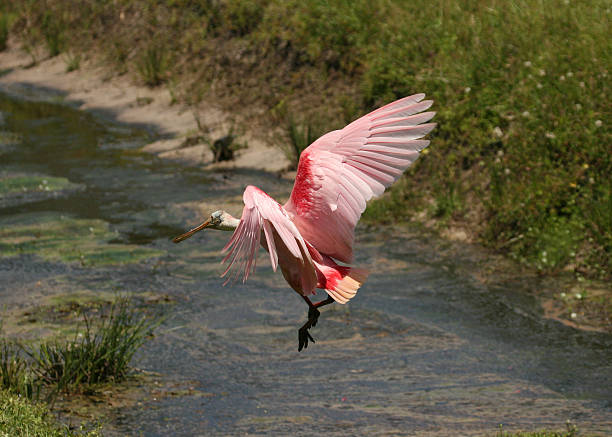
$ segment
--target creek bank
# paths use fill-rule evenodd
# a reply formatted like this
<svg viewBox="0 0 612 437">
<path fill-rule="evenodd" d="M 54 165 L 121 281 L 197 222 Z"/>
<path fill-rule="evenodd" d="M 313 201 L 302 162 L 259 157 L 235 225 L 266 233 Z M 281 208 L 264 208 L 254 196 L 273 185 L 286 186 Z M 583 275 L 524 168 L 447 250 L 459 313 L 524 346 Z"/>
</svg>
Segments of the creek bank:
<svg viewBox="0 0 612 437">
<path fill-rule="evenodd" d="M 8 49 L 0 53 L 0 89 L 10 94 L 40 99 L 42 90 L 49 101 L 61 102 L 117 122 L 145 128 L 151 135 L 151 141 L 140 149 L 164 160 L 176 162 L 184 166 L 222 171 L 226 169 L 253 170 L 277 174 L 283 179 L 279 198 L 286 198 L 294 173 L 286 172 L 289 162 L 277 147 L 272 147 L 248 130 L 243 131 L 239 139 L 249 146 L 238 151 L 235 160 L 215 163 L 209 144 L 191 140 L 199 137 L 204 124 L 207 137 L 213 139 L 225 137 L 236 125 L 236 119 L 241 114 L 229 114 L 213 105 L 202 103 L 194 108 L 175 103 L 170 89 L 162 86 L 151 88 L 134 85 L 125 75 L 112 75 L 93 61 L 83 61 L 80 70 L 66 72 L 66 62 L 59 56 L 45 59 L 33 65 L 30 55 L 10 44 Z M 578 281 L 568 273 L 559 278 L 542 276 L 541 280 L 552 285 L 542 289 L 555 291 L 529 290 L 541 299 L 545 316 L 577 328 L 611 331 L 610 306 L 610 286 L 597 281 Z M 477 276 L 486 283 L 495 282 L 499 276 L 501 263 L 512 272 L 518 271 L 531 278 L 539 276 L 534 269 L 515 266 L 513 261 L 506 262 L 489 250 L 489 255 L 481 261 L 488 266 L 478 270 Z M 436 219 L 428 219 L 425 213 L 415 216 L 415 224 L 424 223 L 427 228 L 452 241 L 471 244 L 475 241 L 469 230 L 460 223 L 449 227 L 440 226 Z M 200 202 L 187 202 L 183 206 L 194 211 L 197 216 L 208 214 L 210 208 L 218 206 Z M 238 195 L 230 200 L 236 209 L 240 208 L 241 200 Z M 221 173 L 212 177 L 227 177 Z"/>
</svg>

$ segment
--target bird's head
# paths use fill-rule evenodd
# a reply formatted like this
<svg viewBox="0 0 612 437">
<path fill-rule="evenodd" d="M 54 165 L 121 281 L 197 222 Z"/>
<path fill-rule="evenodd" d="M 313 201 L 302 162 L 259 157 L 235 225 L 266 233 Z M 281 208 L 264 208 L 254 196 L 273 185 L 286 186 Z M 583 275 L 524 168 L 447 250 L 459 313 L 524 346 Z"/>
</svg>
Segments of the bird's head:
<svg viewBox="0 0 612 437">
<path fill-rule="evenodd" d="M 190 237 L 198 231 L 208 228 L 226 231 L 232 231 L 236 229 L 240 221 L 225 211 L 221 210 L 213 212 L 209 218 L 201 224 L 185 233 L 172 239 L 174 243 L 178 243 Z"/>
</svg>

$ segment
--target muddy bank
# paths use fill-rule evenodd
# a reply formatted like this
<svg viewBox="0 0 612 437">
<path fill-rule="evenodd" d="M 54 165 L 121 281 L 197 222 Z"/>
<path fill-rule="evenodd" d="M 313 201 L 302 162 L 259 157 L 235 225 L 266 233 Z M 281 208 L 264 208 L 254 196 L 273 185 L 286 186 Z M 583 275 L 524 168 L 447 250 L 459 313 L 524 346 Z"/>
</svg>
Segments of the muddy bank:
<svg viewBox="0 0 612 437">
<path fill-rule="evenodd" d="M 0 89 L 11 94 L 39 99 L 44 97 L 50 101 L 66 103 L 75 108 L 150 131 L 154 140 L 144 146 L 144 150 L 160 157 L 187 165 L 208 168 L 252 168 L 275 172 L 285 169 L 289 163 L 279 148 L 268 145 L 241 124 L 240 115 L 228 113 L 207 102 L 194 107 L 186 107 L 175 102 L 170 89 L 164 85 L 154 88 L 137 86 L 125 76 L 112 75 L 109 71 L 91 61 L 83 61 L 81 69 L 66 73 L 66 61 L 60 56 L 45 59 L 32 65 L 32 57 L 11 45 L 8 50 L 0 52 Z M 228 162 L 213 163 L 213 156 L 209 144 L 191 140 L 203 134 L 198 128 L 198 120 L 205 134 L 212 142 L 233 132 L 239 135 L 238 140 L 249 147 L 237 151 L 236 159 Z"/>
</svg>

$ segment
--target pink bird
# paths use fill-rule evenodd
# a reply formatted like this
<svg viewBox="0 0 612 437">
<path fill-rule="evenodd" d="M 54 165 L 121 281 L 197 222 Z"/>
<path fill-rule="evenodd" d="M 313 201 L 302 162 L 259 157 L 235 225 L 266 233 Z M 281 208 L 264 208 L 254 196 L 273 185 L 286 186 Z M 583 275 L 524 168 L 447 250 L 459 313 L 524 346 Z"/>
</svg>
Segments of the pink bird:
<svg viewBox="0 0 612 437">
<path fill-rule="evenodd" d="M 353 259 L 354 229 L 370 198 L 380 196 L 417 158 L 430 141 L 421 139 L 435 127 L 435 123 L 426 123 L 434 117 L 435 112 L 424 112 L 433 104 L 432 100 L 423 100 L 425 94 L 416 94 L 388 104 L 356 120 L 342 129 L 327 133 L 314 142 L 301 153 L 294 185 L 289 200 L 282 206 L 256 186 L 247 186 L 242 197 L 245 205 L 240 220 L 221 210 L 213 212 L 207 221 L 172 240 L 177 243 L 206 228 L 233 231 L 233 235 L 223 250 L 228 252 L 223 261 L 228 266 L 221 276 L 235 277 L 243 275 L 243 283 L 255 268 L 257 250 L 260 244 L 268 251 L 274 272 L 279 265 L 286 282 L 309 304 L 308 321 L 298 330 L 298 352 L 307 347 L 309 341 L 315 342 L 308 329 L 315 327 L 320 315 L 319 308 L 334 302 L 344 304 L 353 298 L 368 276 L 366 269 L 349 266 Z M 317 288 L 325 290 L 329 297 L 315 304 L 308 297 L 315 294 Z"/>
</svg>

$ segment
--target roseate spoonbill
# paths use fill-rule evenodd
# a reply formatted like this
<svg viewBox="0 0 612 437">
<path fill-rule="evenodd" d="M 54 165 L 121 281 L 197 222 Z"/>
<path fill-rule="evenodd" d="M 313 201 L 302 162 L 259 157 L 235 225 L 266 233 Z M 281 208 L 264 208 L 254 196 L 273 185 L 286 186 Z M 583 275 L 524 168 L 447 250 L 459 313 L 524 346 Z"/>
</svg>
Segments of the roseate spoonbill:
<svg viewBox="0 0 612 437">
<path fill-rule="evenodd" d="M 279 266 L 286 281 L 308 304 L 308 321 L 298 330 L 298 352 L 307 347 L 309 341 L 315 342 L 308 329 L 315 327 L 320 314 L 318 308 L 334 302 L 345 304 L 354 296 L 369 274 L 363 269 L 337 263 L 350 264 L 353 259 L 354 229 L 370 198 L 381 195 L 417 158 L 430 141 L 421 139 L 435 127 L 435 123 L 426 123 L 434 117 L 435 112 L 425 112 L 432 104 L 432 100 L 423 100 L 425 94 L 417 94 L 390 103 L 354 121 L 342 129 L 327 133 L 314 142 L 301 153 L 294 185 L 289 200 L 282 206 L 256 186 L 248 186 L 243 194 L 244 206 L 240 220 L 221 210 L 213 212 L 205 222 L 174 239 L 175 244 L 206 228 L 233 231 L 233 235 L 222 251 L 228 252 L 223 261 L 228 263 L 222 277 L 227 275 L 233 267 L 239 265 L 226 279 L 236 278 L 242 273 L 244 283 L 255 268 L 257 248 L 260 244 L 267 250 L 274 270 Z M 317 288 L 325 290 L 328 298 L 313 304 L 309 297 Z"/>
</svg>

